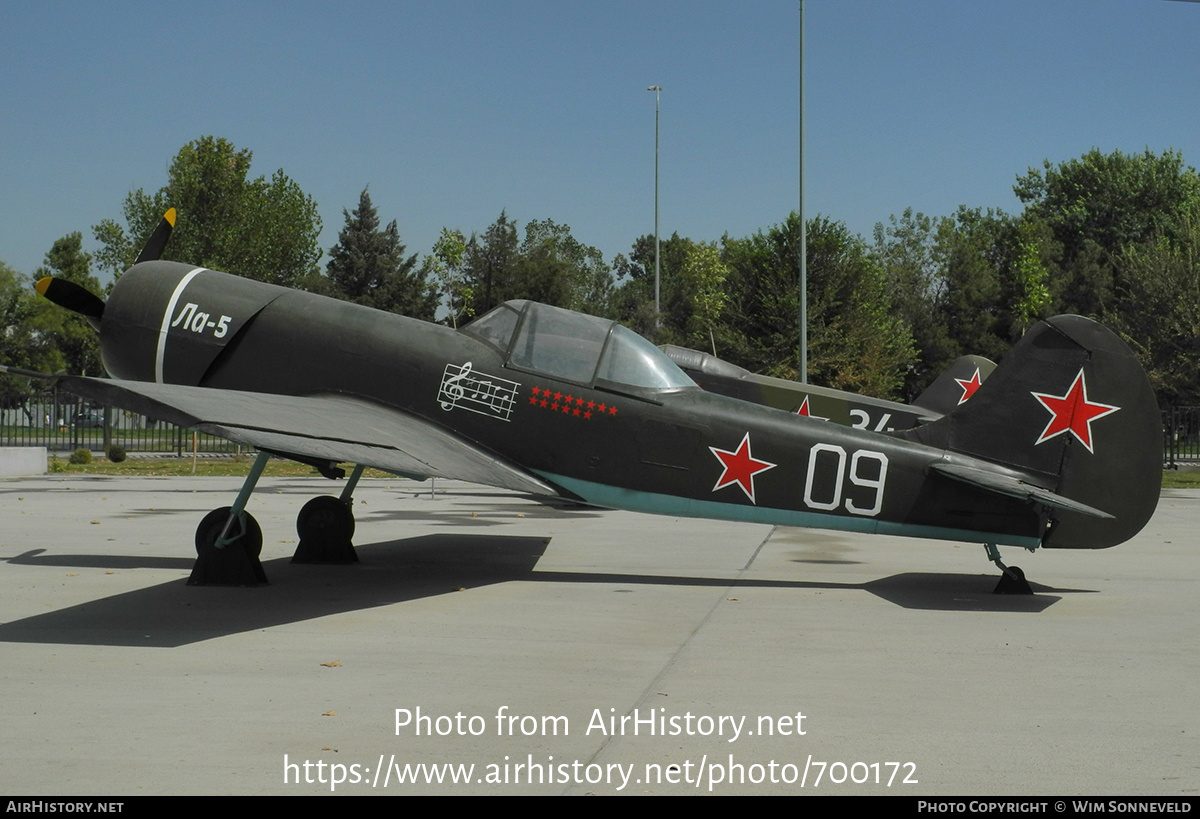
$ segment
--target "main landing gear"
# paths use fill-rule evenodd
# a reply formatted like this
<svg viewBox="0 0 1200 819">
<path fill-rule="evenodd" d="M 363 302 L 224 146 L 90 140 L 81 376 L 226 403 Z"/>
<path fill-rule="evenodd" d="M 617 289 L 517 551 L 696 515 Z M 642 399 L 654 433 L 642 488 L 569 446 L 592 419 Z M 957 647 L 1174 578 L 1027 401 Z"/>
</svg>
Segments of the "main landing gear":
<svg viewBox="0 0 1200 819">
<path fill-rule="evenodd" d="M 292 563 L 327 564 L 349 564 L 358 562 L 358 557 L 352 545 L 352 539 L 355 529 L 352 494 L 364 470 L 363 465 L 356 465 L 340 497 L 320 496 L 307 501 L 297 517 L 297 531 L 300 541 L 292 559 Z"/>
<path fill-rule="evenodd" d="M 197 558 L 188 585 L 258 586 L 268 582 L 259 558 L 262 546 L 262 534 L 259 525 L 244 508 L 270 456 L 260 451 L 233 505 L 214 510 L 201 521 L 196 533 Z M 301 509 L 297 519 L 298 545 L 293 557 L 293 563 L 326 564 L 347 564 L 359 562 L 352 543 L 355 526 L 352 503 L 352 494 L 364 470 L 364 466 L 356 465 L 340 497 L 323 496 L 312 499 Z"/>
<path fill-rule="evenodd" d="M 988 558 L 1003 572 L 997 585 L 994 590 L 993 594 L 1019 594 L 1032 595 L 1033 592 L 1022 570 L 1018 567 L 1008 567 L 1001 561 L 997 546 L 991 543 L 984 543 Z"/>
</svg>

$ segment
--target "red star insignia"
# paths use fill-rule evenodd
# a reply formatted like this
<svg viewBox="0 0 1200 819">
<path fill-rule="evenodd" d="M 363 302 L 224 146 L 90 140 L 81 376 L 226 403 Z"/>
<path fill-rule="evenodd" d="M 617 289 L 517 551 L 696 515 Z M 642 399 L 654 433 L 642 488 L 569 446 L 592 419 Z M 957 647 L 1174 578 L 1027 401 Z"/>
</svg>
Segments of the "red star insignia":
<svg viewBox="0 0 1200 819">
<path fill-rule="evenodd" d="M 978 366 L 970 379 L 954 379 L 963 390 L 963 394 L 957 404 L 960 405 L 968 400 L 978 390 L 982 383 L 980 372 Z"/>
<path fill-rule="evenodd" d="M 539 387 L 535 386 L 532 389 L 532 394 L 536 396 L 540 393 L 540 391 Z"/>
<path fill-rule="evenodd" d="M 591 411 L 585 410 L 583 413 L 583 417 L 586 419 L 590 419 L 592 415 Z"/>
<path fill-rule="evenodd" d="M 776 464 L 756 459 L 752 455 L 748 431 L 736 451 L 731 452 L 713 447 L 708 448 L 723 466 L 723 472 L 713 488 L 714 492 L 732 484 L 737 484 L 751 502 L 756 504 L 754 484 L 754 475 L 774 468 Z"/>
<path fill-rule="evenodd" d="M 539 400 L 538 398 L 531 396 L 529 399 L 529 404 L 532 405 L 537 405 Z"/>
<path fill-rule="evenodd" d="M 1070 388 L 1064 395 L 1060 396 L 1038 393 L 1030 393 L 1053 415 L 1035 444 L 1036 445 L 1068 431 L 1087 448 L 1089 452 L 1093 452 L 1091 429 L 1092 421 L 1118 411 L 1120 407 L 1088 401 L 1084 373 L 1081 368 Z"/>
<path fill-rule="evenodd" d="M 830 420 L 827 418 L 812 415 L 810 410 L 809 401 L 809 396 L 805 396 L 804 400 L 796 412 L 797 415 L 809 417 L 815 420 Z"/>
</svg>

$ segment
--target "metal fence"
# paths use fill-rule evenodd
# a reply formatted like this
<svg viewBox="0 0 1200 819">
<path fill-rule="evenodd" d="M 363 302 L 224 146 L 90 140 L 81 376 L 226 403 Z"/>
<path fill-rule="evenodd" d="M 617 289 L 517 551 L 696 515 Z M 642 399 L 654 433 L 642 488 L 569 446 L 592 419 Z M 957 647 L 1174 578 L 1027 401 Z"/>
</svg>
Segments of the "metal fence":
<svg viewBox="0 0 1200 819">
<path fill-rule="evenodd" d="M 1164 464 L 1166 468 L 1177 469 L 1181 464 L 1194 465 L 1200 462 L 1200 407 L 1174 407 L 1162 412 L 1164 436 Z"/>
<path fill-rule="evenodd" d="M 182 456 L 195 450 L 202 453 L 235 453 L 241 450 L 237 445 L 219 438 L 122 410 L 90 402 L 54 387 L 38 392 L 0 395 L 0 446 L 45 446 L 51 452 L 70 452 L 81 448 L 103 453 L 112 445 L 121 446 L 127 453 L 144 452 L 169 453 Z"/>
<path fill-rule="evenodd" d="M 41 392 L 0 395 L 0 446 L 45 446 L 51 452 L 69 452 L 82 448 L 103 453 L 113 444 L 130 453 L 141 452 L 170 453 L 181 456 L 192 452 L 236 454 L 242 448 L 226 440 L 126 411 L 89 402 L 54 387 Z M 1200 407 L 1174 407 L 1162 412 L 1164 439 L 1164 467 L 1173 469 L 1183 465 L 1200 463 Z"/>
</svg>

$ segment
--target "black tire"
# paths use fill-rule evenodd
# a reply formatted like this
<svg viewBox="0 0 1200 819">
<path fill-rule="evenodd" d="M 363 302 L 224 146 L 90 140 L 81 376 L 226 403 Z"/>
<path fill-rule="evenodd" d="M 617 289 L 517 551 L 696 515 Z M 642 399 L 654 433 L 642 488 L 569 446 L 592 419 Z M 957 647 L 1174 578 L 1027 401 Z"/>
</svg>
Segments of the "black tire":
<svg viewBox="0 0 1200 819">
<path fill-rule="evenodd" d="M 220 535 L 230 515 L 231 507 L 222 507 L 212 511 L 203 518 L 196 531 L 196 548 L 198 556 L 203 556 L 208 552 L 220 551 L 215 548 L 216 541 Z M 244 532 L 232 545 L 244 550 L 247 556 L 253 560 L 257 560 L 261 553 L 263 541 L 261 529 L 256 520 L 248 513 L 243 513 Z"/>
<path fill-rule="evenodd" d="M 355 522 L 351 508 L 339 499 L 331 496 L 320 496 L 312 499 L 303 506 L 297 518 L 297 532 L 301 541 L 312 540 L 321 543 L 348 543 L 352 541 L 355 529 Z"/>
</svg>

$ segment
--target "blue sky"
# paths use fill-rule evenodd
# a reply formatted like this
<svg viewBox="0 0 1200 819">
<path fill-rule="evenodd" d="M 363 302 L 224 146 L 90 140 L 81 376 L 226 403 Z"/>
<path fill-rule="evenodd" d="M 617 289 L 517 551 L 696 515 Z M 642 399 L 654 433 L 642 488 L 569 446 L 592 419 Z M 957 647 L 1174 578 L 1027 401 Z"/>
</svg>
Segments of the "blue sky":
<svg viewBox="0 0 1200 819">
<path fill-rule="evenodd" d="M 119 213 L 128 191 L 162 187 L 170 161 L 185 142 L 210 133 L 254 152 L 254 176 L 282 169 L 319 205 L 326 251 L 366 184 L 384 222 L 396 219 L 410 252 L 428 253 L 442 226 L 481 232 L 504 210 L 519 221 L 552 218 L 610 258 L 653 229 L 654 97 L 645 87 L 662 85 L 660 228 L 699 240 L 746 235 L 782 221 L 798 201 L 798 3 L 793 0 L 735 2 L 394 0 L 390 2 L 50 2 L 37 4 L 0 0 L 0 260 L 31 274 L 56 238 L 79 229 L 92 250 L 91 225 Z M 1190 165 L 1200 164 L 1199 4 L 1164 0 L 1010 0 L 988 3 L 942 0 L 808 0 L 805 7 L 806 211 L 840 220 L 869 240 L 873 225 L 910 207 L 932 215 L 950 215 L 960 204 L 1019 211 L 1011 184 L 1030 166 L 1070 159 L 1088 150 L 1180 150 Z"/>
</svg>

